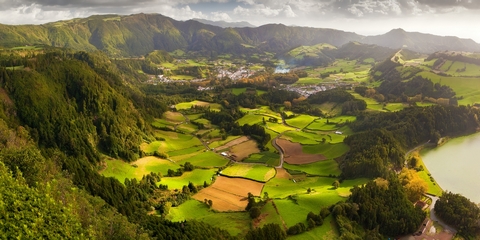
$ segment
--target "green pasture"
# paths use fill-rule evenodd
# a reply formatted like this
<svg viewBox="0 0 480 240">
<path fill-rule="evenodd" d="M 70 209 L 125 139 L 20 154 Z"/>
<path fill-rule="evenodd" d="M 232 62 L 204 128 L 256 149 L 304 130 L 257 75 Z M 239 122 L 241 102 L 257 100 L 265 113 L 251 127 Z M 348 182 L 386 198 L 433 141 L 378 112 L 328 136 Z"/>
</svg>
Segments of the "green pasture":
<svg viewBox="0 0 480 240">
<path fill-rule="evenodd" d="M 222 146 L 228 143 L 229 142 L 239 138 L 243 136 L 228 136 L 225 140 L 221 140 L 212 142 L 209 144 L 209 147 L 212 149 Z"/>
<path fill-rule="evenodd" d="M 262 207 L 261 212 L 261 217 L 262 219 L 259 225 L 259 227 L 263 227 L 264 225 L 272 223 L 277 224 L 279 224 L 281 226 L 283 225 L 282 216 L 279 215 L 273 205 L 273 201 L 269 201 Z"/>
<path fill-rule="evenodd" d="M 155 119 L 152 123 L 151 125 L 158 128 L 167 127 L 173 128 L 176 124 L 166 120 L 167 119 Z"/>
<path fill-rule="evenodd" d="M 273 153 L 277 150 L 273 147 L 272 143 L 273 139 L 277 137 L 280 134 L 278 133 L 273 131 L 267 128 L 265 128 L 266 133 L 267 133 L 271 136 L 271 140 L 269 141 L 268 142 L 265 146 L 266 147 L 267 147 L 269 152 L 272 153 Z"/>
<path fill-rule="evenodd" d="M 280 162 L 280 158 L 279 154 L 271 152 L 262 152 L 260 153 L 255 153 L 251 155 L 247 158 L 243 160 L 243 162 L 248 163 L 258 163 L 265 164 L 269 166 L 278 166 Z"/>
<path fill-rule="evenodd" d="M 326 176 L 333 175 L 338 176 L 342 173 L 337 162 L 336 161 L 332 159 L 327 159 L 329 160 L 325 160 L 309 164 L 295 165 L 284 163 L 284 168 L 286 169 L 299 171 L 304 172 L 308 174 L 322 176 Z"/>
<path fill-rule="evenodd" d="M 288 131 L 294 131 L 295 129 L 291 127 L 283 125 L 280 120 L 279 123 L 275 123 L 267 122 L 266 124 L 266 128 L 274 132 L 278 133 L 282 133 Z"/>
<path fill-rule="evenodd" d="M 276 204 L 280 214 L 288 227 L 290 227 L 298 223 L 303 223 L 308 226 L 306 219 L 309 212 L 314 212 L 312 213 L 318 214 L 323 207 L 328 207 L 338 202 L 347 199 L 338 195 L 335 190 L 330 190 L 322 190 L 322 192 L 317 192 L 313 191 L 309 194 L 306 193 L 293 196 L 292 199 L 287 199 L 275 200 L 275 204 Z M 330 186 L 327 188 L 331 188 Z"/>
<path fill-rule="evenodd" d="M 174 222 L 178 222 L 192 220 L 200 221 L 225 230 L 229 232 L 233 236 L 243 235 L 250 230 L 251 219 L 248 214 L 248 212 L 236 212 L 218 213 L 211 211 L 205 203 L 200 202 L 196 200 L 188 200 L 179 206 L 171 208 L 170 213 L 166 218 Z"/>
<path fill-rule="evenodd" d="M 204 127 L 209 128 L 211 128 L 212 127 L 211 122 L 207 119 L 201 118 L 197 118 L 199 119 L 191 120 L 191 122 L 199 123 L 204 125 Z"/>
<path fill-rule="evenodd" d="M 192 80 L 196 78 L 194 76 L 184 75 L 173 75 L 169 77 L 173 80 Z"/>
<path fill-rule="evenodd" d="M 302 129 L 306 127 L 316 119 L 319 117 L 316 117 L 308 115 L 305 115 L 301 114 L 303 115 L 298 115 L 293 118 L 285 120 L 288 125 L 298 128 Z"/>
<path fill-rule="evenodd" d="M 453 89 L 457 97 L 462 99 L 458 100 L 459 105 L 465 105 L 472 104 L 480 102 L 480 78 L 464 77 L 450 77 L 440 76 L 430 72 L 422 72 L 417 74 L 425 78 L 429 78 L 433 83 L 438 83 L 449 86 Z"/>
<path fill-rule="evenodd" d="M 196 132 L 198 129 L 199 128 L 195 125 L 191 123 L 182 123 L 182 124 L 177 126 L 177 130 L 187 133 L 191 134 L 192 133 Z"/>
<path fill-rule="evenodd" d="M 281 138 L 289 140 L 289 141 L 299 143 L 303 145 L 314 144 L 318 144 L 321 140 L 317 134 L 300 131 L 288 131 L 283 134 Z"/>
<path fill-rule="evenodd" d="M 349 149 L 349 148 L 346 144 L 342 143 L 334 144 L 324 143 L 326 144 L 308 145 L 304 145 L 303 144 L 302 149 L 304 153 L 313 154 L 321 154 L 325 156 L 325 157 L 329 159 L 333 159 L 341 156 L 346 153 Z"/>
<path fill-rule="evenodd" d="M 130 179 L 135 178 L 136 174 L 135 173 L 136 169 L 134 167 L 127 163 L 121 160 L 113 159 L 111 160 L 105 160 L 107 167 L 102 171 L 101 172 L 102 175 L 106 177 L 113 177 L 117 179 L 121 182 L 123 183 L 126 178 Z"/>
<path fill-rule="evenodd" d="M 158 150 L 158 151 L 167 153 L 171 151 L 174 151 L 189 148 L 196 146 L 201 146 L 202 144 L 199 139 L 193 136 L 174 132 L 158 131 L 157 130 L 156 135 L 165 138 L 165 141 L 155 141 L 142 148 L 146 152 L 152 152 Z"/>
<path fill-rule="evenodd" d="M 189 109 L 194 106 L 208 106 L 209 104 L 209 103 L 201 101 L 195 100 L 194 101 L 188 102 L 184 102 L 176 104 L 175 107 L 178 110 L 182 110 Z"/>
<path fill-rule="evenodd" d="M 197 114 L 193 114 L 187 115 L 185 116 L 191 121 L 196 120 L 201 118 L 203 114 L 201 113 Z"/>
<path fill-rule="evenodd" d="M 325 240 L 334 240 L 339 239 L 340 234 L 337 228 L 336 222 L 333 218 L 332 214 L 330 214 L 326 219 L 325 217 L 324 222 L 322 226 L 316 227 L 313 229 L 297 235 L 291 236 L 288 237 L 289 240 L 316 240 L 320 239 Z"/>
<path fill-rule="evenodd" d="M 383 108 L 391 112 L 394 112 L 403 110 L 405 107 L 406 106 L 402 103 L 389 103 Z"/>
<path fill-rule="evenodd" d="M 209 104 L 209 107 L 211 111 L 217 111 L 217 112 L 221 111 L 222 107 L 221 104 L 216 103 L 213 103 Z"/>
<path fill-rule="evenodd" d="M 276 172 L 274 168 L 261 165 L 247 164 L 235 164 L 229 166 L 223 170 L 220 174 L 232 177 L 241 177 L 258 181 L 265 182 L 269 180 L 275 176 Z"/>
<path fill-rule="evenodd" d="M 120 160 L 105 160 L 107 167 L 100 173 L 106 177 L 113 177 L 117 179 L 123 183 L 126 178 L 131 179 L 133 178 L 140 179 L 145 175 L 152 173 L 162 173 L 162 175 L 166 175 L 169 169 L 175 170 L 180 167 L 180 166 L 167 160 L 152 157 L 149 161 L 141 161 L 130 164 Z M 136 167 L 132 166 L 135 165 Z"/>
<path fill-rule="evenodd" d="M 203 185 L 206 180 L 207 183 L 211 183 L 212 176 L 216 175 L 216 170 L 214 169 L 194 169 L 193 171 L 189 172 L 184 172 L 182 176 L 176 177 L 163 177 L 159 183 L 163 185 L 168 185 L 169 190 L 178 189 L 182 189 L 184 185 L 185 186 L 189 184 L 189 182 L 191 182 L 196 185 Z"/>
<path fill-rule="evenodd" d="M 189 148 L 186 148 L 178 150 L 168 152 L 168 156 L 170 157 L 174 157 L 179 156 L 186 155 L 198 152 L 206 149 L 205 148 L 202 144 L 201 146 L 197 146 Z"/>
<path fill-rule="evenodd" d="M 267 192 L 271 198 L 285 198 L 291 195 L 296 195 L 307 194 L 307 190 L 308 188 L 312 189 L 317 192 L 322 192 L 322 194 L 327 194 L 328 191 L 335 192 L 332 185 L 335 179 L 326 177 L 308 177 L 301 179 L 296 179 L 296 183 L 292 180 L 278 178 L 274 178 L 267 182 L 263 188 L 263 192 Z"/>
<path fill-rule="evenodd" d="M 314 107 L 318 107 L 322 112 L 327 114 L 331 116 L 334 116 L 341 115 L 342 111 L 342 104 L 335 103 L 331 102 L 327 102 L 322 104 L 317 105 L 313 105 Z"/>
<path fill-rule="evenodd" d="M 306 77 L 302 78 L 298 78 L 300 79 L 296 82 L 295 81 L 295 85 L 313 85 L 318 84 L 324 82 L 325 82 L 325 80 L 318 77 Z"/>
<path fill-rule="evenodd" d="M 262 115 L 250 114 L 248 114 L 237 120 L 237 123 L 241 126 L 245 125 L 246 124 L 253 125 L 259 123 L 259 124 L 263 124 L 263 120 L 264 118 L 266 122 L 268 119 L 269 118 Z"/>
<path fill-rule="evenodd" d="M 177 112 L 168 111 L 164 113 L 162 117 L 164 119 L 175 124 L 177 124 L 186 121 L 185 117 L 181 114 L 181 113 Z"/>
<path fill-rule="evenodd" d="M 180 164 L 184 164 L 185 162 L 189 162 L 193 164 L 194 166 L 205 167 L 214 167 L 225 166 L 229 161 L 229 160 L 212 151 L 205 151 L 187 158 L 183 158 L 176 163 Z"/>
<path fill-rule="evenodd" d="M 347 122 L 352 122 L 356 120 L 356 117 L 352 116 L 338 116 L 340 117 L 318 119 L 312 122 L 312 123 L 308 125 L 307 129 L 313 130 L 326 131 L 332 131 L 336 130 L 340 128 L 341 127 L 336 124 L 343 124 Z"/>
</svg>

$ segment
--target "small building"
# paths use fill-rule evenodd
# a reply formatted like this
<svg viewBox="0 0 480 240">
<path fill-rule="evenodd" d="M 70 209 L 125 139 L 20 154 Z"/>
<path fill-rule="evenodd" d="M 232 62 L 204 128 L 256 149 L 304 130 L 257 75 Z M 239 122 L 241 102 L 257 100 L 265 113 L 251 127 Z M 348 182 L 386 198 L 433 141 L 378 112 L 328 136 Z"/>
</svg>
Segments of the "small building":
<svg viewBox="0 0 480 240">
<path fill-rule="evenodd" d="M 228 157 L 228 153 L 224 152 L 221 152 L 221 155 L 225 157 Z"/>
<path fill-rule="evenodd" d="M 344 133 L 340 131 L 335 131 L 335 134 L 342 135 Z"/>
</svg>

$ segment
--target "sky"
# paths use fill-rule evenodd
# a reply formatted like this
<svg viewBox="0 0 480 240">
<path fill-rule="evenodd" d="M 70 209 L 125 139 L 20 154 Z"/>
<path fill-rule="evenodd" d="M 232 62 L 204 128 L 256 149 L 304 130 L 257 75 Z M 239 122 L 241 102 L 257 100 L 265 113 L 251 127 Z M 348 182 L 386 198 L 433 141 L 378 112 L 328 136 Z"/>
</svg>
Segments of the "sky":
<svg viewBox="0 0 480 240">
<path fill-rule="evenodd" d="M 246 21 L 254 25 L 258 26 L 270 23 L 280 23 L 288 25 L 338 29 L 365 35 L 377 35 L 385 33 L 392 29 L 401 28 L 407 31 L 429 33 L 444 36 L 455 36 L 472 39 L 480 43 L 480 33 L 475 25 L 480 21 L 480 0 L 133 0 L 0 0 L 0 24 L 37 24 L 101 14 L 115 14 L 126 15 L 138 13 L 158 13 L 179 20 L 188 20 L 194 18 L 199 18 L 216 21 L 221 20 L 231 22 Z"/>
</svg>

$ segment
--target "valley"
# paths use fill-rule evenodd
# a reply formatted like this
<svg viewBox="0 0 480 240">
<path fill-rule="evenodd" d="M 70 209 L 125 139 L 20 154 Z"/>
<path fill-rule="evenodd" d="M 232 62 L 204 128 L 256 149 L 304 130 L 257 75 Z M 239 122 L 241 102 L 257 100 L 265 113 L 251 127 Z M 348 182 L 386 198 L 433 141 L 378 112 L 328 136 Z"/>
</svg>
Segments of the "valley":
<svg viewBox="0 0 480 240">
<path fill-rule="evenodd" d="M 179 21 L 156 14 L 141 14 L 128 16 L 101 16 L 22 27 L 0 25 L 0 125 L 0 182 L 0 209 L 2 213 L 26 216 L 25 219 L 9 218 L 8 227 L 0 226 L 0 232 L 21 233 L 28 238 L 39 232 L 52 239 L 73 236 L 96 239 L 358 239 L 462 237 L 468 239 L 478 236 L 480 215 L 475 192 L 476 183 L 474 150 L 480 125 L 479 59 L 476 52 L 480 47 L 468 40 L 410 33 L 395 29 L 383 35 L 367 37 L 337 30 L 267 25 L 256 28 L 222 28 L 194 21 Z M 412 44 L 404 47 L 391 39 L 400 37 Z M 63 41 L 48 43 L 55 35 Z M 452 228 L 436 223 L 437 217 Z M 445 49 L 450 41 L 461 43 Z M 430 44 L 441 40 L 443 45 Z"/>
</svg>

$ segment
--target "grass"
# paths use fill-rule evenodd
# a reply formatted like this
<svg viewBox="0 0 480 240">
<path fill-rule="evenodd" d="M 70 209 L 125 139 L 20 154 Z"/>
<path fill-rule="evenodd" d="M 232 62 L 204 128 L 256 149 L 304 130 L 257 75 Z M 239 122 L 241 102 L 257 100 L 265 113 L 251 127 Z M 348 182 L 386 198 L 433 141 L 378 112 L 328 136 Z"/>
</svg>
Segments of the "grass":
<svg viewBox="0 0 480 240">
<path fill-rule="evenodd" d="M 309 145 L 304 145 L 302 149 L 304 153 L 313 154 L 321 154 L 330 159 L 336 158 L 341 156 L 346 153 L 349 149 L 347 145 L 343 143 L 333 144 L 325 143 L 327 144 Z"/>
<path fill-rule="evenodd" d="M 327 240 L 332 240 L 339 239 L 340 235 L 340 234 L 336 226 L 335 220 L 334 220 L 332 215 L 331 214 L 326 218 L 325 217 L 324 221 L 323 225 L 319 227 L 315 227 L 315 228 L 309 231 L 304 232 L 304 233 L 288 237 L 289 240 L 316 240 L 320 239 Z"/>
<path fill-rule="evenodd" d="M 275 176 L 276 172 L 274 168 L 268 167 L 262 165 L 244 164 L 235 164 L 228 167 L 220 172 L 224 175 L 234 177 L 241 177 L 258 181 L 265 182 L 269 180 Z"/>
<path fill-rule="evenodd" d="M 319 117 L 315 117 L 308 115 L 298 115 L 295 117 L 290 119 L 286 119 L 286 123 L 291 126 L 302 129 L 306 127 L 316 119 Z"/>
<path fill-rule="evenodd" d="M 300 131 L 290 131 L 284 133 L 281 138 L 289 140 L 289 141 L 299 143 L 303 145 L 316 144 L 318 144 L 321 140 L 317 134 Z"/>
<path fill-rule="evenodd" d="M 266 164 L 269 166 L 278 166 L 280 162 L 280 157 L 278 154 L 270 152 L 260 152 L 262 153 L 257 153 L 250 155 L 247 159 L 243 160 L 243 162 L 248 163 L 257 163 Z"/>
<path fill-rule="evenodd" d="M 453 89 L 457 97 L 463 98 L 457 101 L 461 105 L 466 105 L 475 103 L 480 102 L 480 78 L 464 77 L 450 77 L 440 76 L 430 72 L 422 72 L 418 74 L 423 77 L 428 78 L 434 83 L 438 83 L 449 86 Z"/>
<path fill-rule="evenodd" d="M 338 164 L 335 160 L 331 159 L 327 160 L 326 160 L 308 164 L 298 165 L 293 165 L 286 163 L 284 163 L 284 168 L 286 169 L 299 171 L 314 175 L 325 176 L 333 175 L 338 176 L 341 174 L 341 171 Z"/>
<path fill-rule="evenodd" d="M 268 120 L 268 117 L 266 117 L 262 115 L 250 114 L 248 114 L 237 120 L 237 123 L 241 126 L 245 125 L 246 124 L 253 125 L 257 123 L 259 123 L 263 124 L 263 119 Z"/>
<path fill-rule="evenodd" d="M 259 225 L 259 227 L 262 227 L 267 224 L 272 223 L 278 224 L 281 226 L 283 225 L 283 221 L 282 218 L 277 212 L 274 206 L 272 201 L 268 201 L 262 208 L 261 210 L 261 214 L 260 218 L 262 219 Z"/>
<path fill-rule="evenodd" d="M 161 173 L 164 175 L 166 175 L 169 169 L 175 170 L 181 167 L 180 166 L 167 160 L 165 160 L 153 157 L 146 157 L 148 158 L 141 159 L 131 164 L 125 162 L 120 160 L 106 160 L 107 168 L 100 173 L 106 177 L 113 177 L 117 179 L 123 183 L 126 178 L 131 179 L 133 178 L 140 179 L 144 176 L 152 172 L 157 173 Z"/>
<path fill-rule="evenodd" d="M 266 128 L 274 132 L 279 133 L 283 133 L 283 132 L 295 130 L 294 128 L 287 126 L 284 125 L 280 123 L 275 123 L 267 122 L 266 124 Z"/>
<path fill-rule="evenodd" d="M 263 192 L 268 192 L 269 196 L 273 198 L 285 198 L 291 195 L 296 195 L 307 194 L 307 189 L 309 188 L 313 189 L 318 193 L 329 195 L 338 195 L 334 189 L 332 188 L 332 184 L 335 179 L 326 177 L 309 177 L 301 179 L 296 179 L 296 183 L 291 180 L 278 178 L 274 178 L 266 183 L 263 189 Z"/>
<path fill-rule="evenodd" d="M 209 147 L 213 149 L 226 144 L 229 142 L 239 138 L 243 136 L 228 136 L 225 140 L 215 141 L 210 143 L 209 146 Z"/>
<path fill-rule="evenodd" d="M 213 226 L 218 227 L 227 231 L 233 236 L 243 235 L 250 230 L 250 225 L 251 219 L 247 212 L 216 213 L 210 210 L 205 204 L 200 202 L 196 200 L 189 200 L 177 207 L 171 208 L 170 212 L 166 219 L 168 219 L 175 222 L 179 222 L 187 220 L 194 220 L 204 222 Z"/>
<path fill-rule="evenodd" d="M 198 129 L 199 128 L 195 125 L 190 123 L 184 123 L 182 124 L 178 126 L 177 125 L 177 130 L 187 133 L 193 133 L 197 131 Z"/>
<path fill-rule="evenodd" d="M 206 102 L 195 100 L 194 101 L 188 102 L 184 102 L 176 104 L 175 107 L 178 110 L 182 110 L 189 109 L 194 106 L 207 106 L 211 104 Z"/>
<path fill-rule="evenodd" d="M 126 178 L 130 179 L 135 178 L 135 168 L 129 164 L 121 160 L 117 160 L 116 159 L 112 160 L 105 160 L 107 167 L 102 171 L 101 172 L 102 175 L 106 177 L 113 177 L 117 179 L 121 182 L 123 183 Z"/>
<path fill-rule="evenodd" d="M 389 103 L 383 108 L 391 112 L 395 112 L 403 110 L 405 107 L 406 106 L 402 103 Z"/>
<path fill-rule="evenodd" d="M 335 117 L 331 118 L 327 118 L 317 119 L 314 121 L 309 125 L 308 125 L 307 129 L 313 130 L 326 131 L 332 131 L 337 130 L 341 127 L 338 125 L 342 125 L 348 122 L 352 122 L 356 121 L 356 117 L 354 116 L 350 116 L 342 115 Z"/>
<path fill-rule="evenodd" d="M 197 152 L 198 152 L 205 149 L 206 148 L 202 145 L 203 146 L 199 146 L 188 148 L 168 152 L 168 156 L 171 157 L 180 156 L 190 154 Z"/>
<path fill-rule="evenodd" d="M 184 75 L 173 75 L 169 77 L 173 80 L 192 80 L 196 78 L 194 76 Z"/>
<path fill-rule="evenodd" d="M 160 131 L 156 131 L 157 136 L 165 138 L 165 141 L 155 141 L 149 144 L 142 144 L 141 149 L 146 152 L 149 153 L 156 151 L 167 153 L 171 151 L 175 151 L 183 149 L 190 148 L 197 146 L 201 146 L 202 144 L 199 139 L 193 136 L 174 132 Z"/>
<path fill-rule="evenodd" d="M 160 184 L 164 185 L 168 185 L 169 190 L 170 189 L 182 189 L 184 185 L 188 185 L 190 181 L 191 182 L 196 185 L 203 185 L 204 182 L 210 183 L 213 175 L 214 176 L 216 172 L 216 170 L 214 169 L 196 169 L 190 172 L 185 172 L 182 176 L 174 177 L 163 177 L 159 183 Z"/>
<path fill-rule="evenodd" d="M 225 166 L 229 161 L 229 160 L 211 151 L 206 151 L 188 158 L 187 158 L 182 159 L 176 163 L 180 164 L 184 164 L 185 162 L 189 162 L 193 164 L 194 166 L 207 167 L 214 167 Z"/>
</svg>

